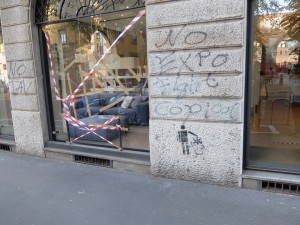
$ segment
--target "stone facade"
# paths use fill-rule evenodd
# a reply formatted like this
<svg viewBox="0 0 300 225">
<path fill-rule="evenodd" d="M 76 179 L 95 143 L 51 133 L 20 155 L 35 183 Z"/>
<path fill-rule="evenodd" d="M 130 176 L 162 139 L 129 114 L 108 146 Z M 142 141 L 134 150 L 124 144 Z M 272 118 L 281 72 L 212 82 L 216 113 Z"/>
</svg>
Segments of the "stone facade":
<svg viewBox="0 0 300 225">
<path fill-rule="evenodd" d="M 245 7 L 243 0 L 233 1 L 228 0 L 216 1 L 195 0 L 159 1 L 149 0 L 147 9 L 149 65 L 151 90 L 151 133 L 150 137 L 151 149 L 151 168 L 154 175 L 180 179 L 235 186 L 240 184 L 242 150 L 243 114 L 243 85 L 244 75 L 243 62 L 245 53 L 244 40 Z"/>
<path fill-rule="evenodd" d="M 243 95 L 245 47 L 245 0 L 147 0 L 146 4 L 147 16 L 147 28 L 150 101 L 150 150 L 152 174 L 172 178 L 235 186 L 240 185 L 241 166 L 243 147 L 243 110 L 244 106 Z M 12 1 L 2 0 L 0 4 L 3 33 L 9 72 L 13 119 L 17 152 L 40 156 L 44 156 L 44 144 L 48 138 L 45 100 L 37 34 L 37 29 L 32 20 L 35 1 Z"/>
<path fill-rule="evenodd" d="M 45 97 L 44 94 L 41 69 L 39 68 L 40 62 L 39 55 L 35 54 L 37 47 L 38 39 L 33 30 L 35 25 L 31 19 L 30 1 L 8 1 L 4 0 L 0 2 L 1 14 L 1 18 L 3 33 L 3 38 L 5 46 L 11 98 L 12 112 L 12 116 L 14 128 L 16 147 L 17 152 L 31 155 L 44 157 L 44 143 L 48 137 L 46 120 L 46 111 L 44 101 Z"/>
</svg>

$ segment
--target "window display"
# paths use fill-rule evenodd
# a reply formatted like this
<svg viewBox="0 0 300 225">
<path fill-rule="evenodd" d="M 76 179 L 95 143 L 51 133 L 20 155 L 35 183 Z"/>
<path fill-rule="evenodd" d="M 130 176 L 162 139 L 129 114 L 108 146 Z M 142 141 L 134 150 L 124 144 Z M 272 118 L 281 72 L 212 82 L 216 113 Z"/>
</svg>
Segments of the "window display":
<svg viewBox="0 0 300 225">
<path fill-rule="evenodd" d="M 49 45 L 51 56 L 49 63 L 49 74 L 55 74 L 55 80 L 51 79 L 51 86 L 57 87 L 51 91 L 52 97 L 54 124 L 55 128 L 53 132 L 56 140 L 63 141 L 77 142 L 95 145 L 103 145 L 133 149 L 149 150 L 149 107 L 146 38 L 145 16 L 140 13 L 142 9 L 129 9 L 123 11 L 74 19 L 64 22 L 43 25 L 43 30 L 49 37 Z M 131 28 L 125 34 L 121 33 L 132 21 L 140 15 Z M 65 106 L 59 101 L 55 101 L 59 94 L 61 99 L 66 99 Z M 68 124 L 65 119 L 70 119 Z"/>
<path fill-rule="evenodd" d="M 11 106 L 9 89 L 9 85 L 7 69 L 7 65 L 5 56 L 5 52 L 2 35 L 1 24 L 0 25 L 0 136 L 13 136 L 14 134 L 12 121 L 11 110 Z"/>
<path fill-rule="evenodd" d="M 254 0 L 253 29 L 252 65 L 251 72 L 252 76 L 251 89 L 251 109 L 250 148 L 248 158 L 248 167 L 253 168 L 265 168 L 269 170 L 276 170 L 300 173 L 300 82 L 300 2 L 291 0 L 287 1 Z"/>
</svg>

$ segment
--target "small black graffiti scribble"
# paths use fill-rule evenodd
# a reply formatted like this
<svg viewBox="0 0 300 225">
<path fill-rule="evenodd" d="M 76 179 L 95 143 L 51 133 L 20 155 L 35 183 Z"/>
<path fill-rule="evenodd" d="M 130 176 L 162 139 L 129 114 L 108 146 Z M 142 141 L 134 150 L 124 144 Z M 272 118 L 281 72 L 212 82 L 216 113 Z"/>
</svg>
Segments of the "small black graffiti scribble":
<svg viewBox="0 0 300 225">
<path fill-rule="evenodd" d="M 177 132 L 177 141 L 181 143 L 182 149 L 184 155 L 188 155 L 190 154 L 190 150 L 194 150 L 195 154 L 199 155 L 202 154 L 203 154 L 204 146 L 201 139 L 194 133 L 190 131 L 186 130 L 185 126 L 183 124 L 181 127 L 181 130 Z"/>
</svg>

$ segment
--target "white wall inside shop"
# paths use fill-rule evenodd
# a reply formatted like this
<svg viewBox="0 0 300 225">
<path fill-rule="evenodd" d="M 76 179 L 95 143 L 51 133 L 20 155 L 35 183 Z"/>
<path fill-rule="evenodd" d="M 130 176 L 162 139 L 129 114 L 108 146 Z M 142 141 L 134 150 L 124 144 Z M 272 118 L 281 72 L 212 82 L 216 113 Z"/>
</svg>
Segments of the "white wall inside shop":
<svg viewBox="0 0 300 225">
<path fill-rule="evenodd" d="M 147 0 L 147 15 L 150 86 L 151 105 L 150 138 L 151 147 L 150 152 L 152 173 L 159 176 L 233 186 L 240 185 L 242 153 L 243 121 L 243 91 L 245 50 L 244 46 L 245 14 L 245 0 L 179 0 L 175 1 Z"/>
</svg>

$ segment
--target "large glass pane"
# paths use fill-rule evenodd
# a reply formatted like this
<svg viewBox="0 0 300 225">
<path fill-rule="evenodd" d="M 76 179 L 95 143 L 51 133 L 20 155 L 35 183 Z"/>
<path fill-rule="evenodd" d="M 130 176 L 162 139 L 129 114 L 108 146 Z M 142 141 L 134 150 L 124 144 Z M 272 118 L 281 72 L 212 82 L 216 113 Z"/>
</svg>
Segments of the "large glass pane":
<svg viewBox="0 0 300 225">
<path fill-rule="evenodd" d="M 7 67 L 5 55 L 5 51 L 3 43 L 2 33 L 1 26 L 1 22 L 0 25 L 0 135 L 3 136 L 14 136 L 13 129 L 11 111 L 10 95 L 9 90 L 9 84 L 7 71 Z"/>
<path fill-rule="evenodd" d="M 56 140 L 65 141 L 69 140 L 88 144 L 113 146 L 110 142 L 125 148 L 149 150 L 149 110 L 147 76 L 147 61 L 145 17 L 142 17 L 117 43 L 104 58 L 100 65 L 96 67 L 94 73 L 75 95 L 75 105 L 71 107 L 70 102 L 67 103 L 73 117 L 86 124 L 95 125 L 106 124 L 105 128 L 98 129 L 93 133 L 80 137 L 88 132 L 84 129 L 68 125 L 63 118 L 66 112 L 61 103 L 55 100 L 56 94 L 52 89 L 53 112 L 55 120 L 55 126 Z M 61 97 L 65 98 L 73 93 L 102 56 L 125 28 L 139 12 L 136 8 L 120 13 L 111 13 L 100 16 L 88 17 L 60 23 L 43 26 L 43 30 L 50 34 L 52 57 Z M 121 124 L 122 130 L 112 130 Z M 52 87 L 54 81 L 51 79 Z"/>
<path fill-rule="evenodd" d="M 299 68 L 300 60 L 300 5 L 299 1 L 288 0 L 254 0 L 253 29 L 252 74 L 251 92 L 251 118 L 250 141 L 250 149 L 248 161 L 248 167 L 253 167 L 284 171 L 300 172 L 300 72 Z"/>
</svg>

